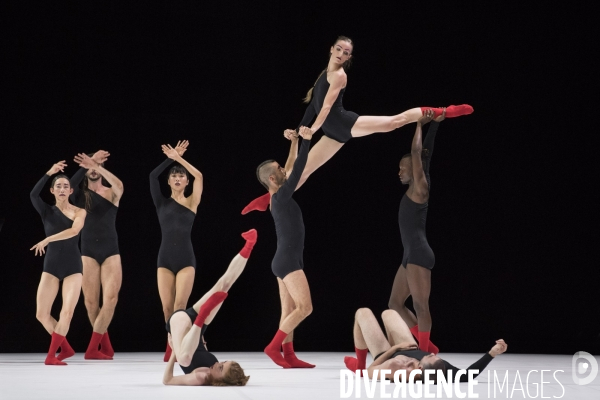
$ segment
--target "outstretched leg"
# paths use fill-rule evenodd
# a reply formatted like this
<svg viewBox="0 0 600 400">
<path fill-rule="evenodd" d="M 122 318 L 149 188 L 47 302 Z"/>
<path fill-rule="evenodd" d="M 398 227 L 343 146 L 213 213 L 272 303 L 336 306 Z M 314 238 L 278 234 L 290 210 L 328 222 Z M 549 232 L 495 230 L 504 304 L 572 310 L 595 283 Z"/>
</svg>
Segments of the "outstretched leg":
<svg viewBox="0 0 600 400">
<path fill-rule="evenodd" d="M 63 304 L 61 310 L 59 319 L 55 326 L 49 351 L 46 358 L 45 363 L 47 365 L 67 365 L 58 359 L 55 354 L 59 347 L 62 347 L 68 332 L 73 313 L 81 292 L 82 277 L 81 273 L 69 275 L 63 280 L 62 291 Z"/>
<path fill-rule="evenodd" d="M 247 260 L 257 239 L 257 231 L 253 229 L 241 235 L 246 239 L 246 244 L 239 254 L 234 257 L 230 263 L 225 273 L 211 289 L 197 302 L 193 305 L 193 309 L 199 314 L 193 325 L 187 316 L 182 313 L 177 313 L 172 316 L 171 321 L 171 335 L 177 360 L 181 365 L 188 366 L 200 340 L 201 329 L 203 324 L 210 324 L 221 307 L 222 303 L 231 287 L 241 274 L 246 266 Z"/>
<path fill-rule="evenodd" d="M 430 334 L 432 323 L 429 307 L 429 298 L 431 290 L 431 270 L 422 267 L 414 264 L 407 264 L 407 279 L 413 301 L 413 306 L 416 313 L 418 324 L 418 334 L 419 348 L 424 351 L 431 352 L 437 354 L 440 350 L 430 342 Z"/>
<path fill-rule="evenodd" d="M 420 107 L 407 110 L 400 114 L 392 116 L 359 116 L 351 130 L 352 137 L 359 137 L 368 135 L 379 132 L 389 132 L 399 128 L 406 124 L 415 122 L 422 117 L 424 111 L 430 109 L 434 111 L 434 118 L 442 114 L 443 108 Z M 472 114 L 473 108 L 469 105 L 464 104 L 457 106 L 450 106 L 446 108 L 446 117 L 449 118 Z"/>
<path fill-rule="evenodd" d="M 301 187 L 311 174 L 314 172 L 332 157 L 336 153 L 340 150 L 343 145 L 343 143 L 338 142 L 326 136 L 324 136 L 310 149 L 305 167 L 296 189 L 297 190 Z"/>
<path fill-rule="evenodd" d="M 353 371 L 366 369 L 366 356 L 369 351 L 373 358 L 386 351 L 391 347 L 373 313 L 369 308 L 359 308 L 355 314 L 355 318 L 353 330 L 354 344 L 357 357 L 345 357 L 344 361 L 347 367 Z"/>
</svg>

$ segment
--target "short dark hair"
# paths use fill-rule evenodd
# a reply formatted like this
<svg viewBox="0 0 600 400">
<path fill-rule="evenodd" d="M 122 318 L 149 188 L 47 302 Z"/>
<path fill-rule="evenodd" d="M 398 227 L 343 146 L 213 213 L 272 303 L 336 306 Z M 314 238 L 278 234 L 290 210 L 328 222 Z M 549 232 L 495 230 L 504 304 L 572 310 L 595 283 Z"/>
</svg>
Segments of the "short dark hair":
<svg viewBox="0 0 600 400">
<path fill-rule="evenodd" d="M 257 167 L 256 171 L 256 175 L 258 180 L 267 190 L 269 189 L 268 182 L 268 177 L 265 178 L 264 167 L 276 161 L 274 160 L 270 159 L 263 162 Z M 269 171 L 269 176 L 271 173 L 271 171 Z"/>
<path fill-rule="evenodd" d="M 433 380 L 437 385 L 437 372 L 439 369 L 446 378 L 447 376 L 446 364 L 443 359 L 438 358 L 433 362 L 432 363 L 426 362 L 422 363 L 423 377 L 424 380 L 425 372 L 427 370 L 435 370 L 436 374 L 433 375 Z"/>
<path fill-rule="evenodd" d="M 179 174 L 183 174 L 187 177 L 189 178 L 187 170 L 181 165 L 180 164 L 176 164 L 171 168 L 169 172 L 169 177 L 170 175 Z"/>
</svg>

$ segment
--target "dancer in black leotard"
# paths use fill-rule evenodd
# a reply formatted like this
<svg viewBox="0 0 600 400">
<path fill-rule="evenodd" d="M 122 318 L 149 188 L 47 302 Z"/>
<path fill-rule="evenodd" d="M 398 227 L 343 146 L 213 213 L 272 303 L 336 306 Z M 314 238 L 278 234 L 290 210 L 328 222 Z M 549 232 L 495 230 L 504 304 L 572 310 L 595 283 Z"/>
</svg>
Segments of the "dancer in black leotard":
<svg viewBox="0 0 600 400">
<path fill-rule="evenodd" d="M 440 350 L 430 341 L 431 317 L 428 304 L 431 287 L 431 270 L 434 266 L 435 258 L 426 238 L 425 229 L 430 188 L 429 167 L 432 154 L 435 136 L 439 124 L 444 118 L 444 113 L 432 122 L 424 143 L 422 141 L 422 125 L 430 121 L 433 116 L 433 112 L 428 110 L 425 116 L 418 121 L 416 131 L 413 139 L 411 152 L 401 159 L 399 175 L 401 182 L 410 186 L 401 200 L 398 217 L 404 253 L 401 265 L 396 275 L 389 302 L 389 307 L 397 311 L 409 326 L 411 331 L 419 339 L 419 347 L 422 351 L 431 352 L 437 354 Z M 405 302 L 411 295 L 416 316 L 406 307 Z"/>
<path fill-rule="evenodd" d="M 118 244 L 118 238 L 115 225 L 119 202 L 123 193 L 123 183 L 113 174 L 103 167 L 109 153 L 101 150 L 91 156 L 81 153 L 74 157 L 80 168 L 71 179 L 74 191 L 70 199 L 78 206 L 85 207 L 88 212 L 87 220 L 81 235 L 81 247 L 83 267 L 83 281 L 82 288 L 89 319 L 94 329 L 84 359 L 112 360 L 114 353 L 107 330 L 113 317 L 122 280 L 122 270 Z M 102 289 L 102 308 L 100 308 L 100 293 Z M 79 184 L 83 181 L 83 188 L 79 190 Z"/>
<path fill-rule="evenodd" d="M 152 198 L 155 205 L 161 228 L 162 238 L 157 265 L 157 274 L 159 293 L 161 299 L 165 321 L 169 318 L 175 309 L 182 309 L 186 307 L 193 286 L 196 266 L 196 261 L 191 241 L 191 231 L 203 189 L 203 176 L 199 171 L 182 157 L 188 146 L 189 141 L 180 141 L 174 149 L 170 146 L 162 145 L 163 152 L 168 158 L 150 173 L 150 186 Z M 165 198 L 161 192 L 158 177 L 174 160 L 181 164 L 172 167 L 169 173 L 168 183 L 171 189 L 171 196 Z M 184 192 L 189 183 L 188 172 L 195 178 L 193 184 L 193 192 L 186 198 Z M 167 343 L 167 350 L 165 354 L 165 362 L 170 357 L 171 348 Z"/>
<path fill-rule="evenodd" d="M 307 127 L 301 127 L 299 134 L 304 138 L 300 150 L 297 155 L 297 137 L 293 135 L 287 138 L 293 141 L 285 170 L 277 162 L 270 160 L 263 162 L 257 169 L 257 176 L 260 182 L 268 189 L 271 196 L 271 212 L 274 220 L 277 237 L 277 250 L 272 262 L 272 270 L 278 281 L 282 306 L 282 314 L 279 329 L 271 343 L 265 348 L 265 352 L 276 364 L 286 368 L 311 368 L 315 366 L 298 360 L 293 350 L 293 331 L 312 311 L 312 305 L 308 283 L 303 269 L 304 225 L 301 211 L 298 205 L 292 197 L 306 163 L 312 132 Z M 280 354 L 280 348 L 283 343 L 284 357 Z"/>
<path fill-rule="evenodd" d="M 459 369 L 433 354 L 419 350 L 417 345 L 407 325 L 395 310 L 387 310 L 381 313 L 387 336 L 382 331 L 372 311 L 367 308 L 362 308 L 356 311 L 353 332 L 356 357 L 345 357 L 344 361 L 348 369 L 352 371 L 367 369 L 368 376 L 372 378 L 376 370 L 388 370 L 392 372 L 385 376 L 391 380 L 397 370 L 405 370 L 407 378 L 413 370 L 420 369 L 424 375 L 426 370 L 441 370 L 448 381 L 454 382 Z M 479 375 L 493 358 L 507 350 L 507 344 L 500 338 L 489 352 L 485 354 L 477 361 L 467 368 L 467 370 L 479 370 Z M 370 366 L 366 368 L 366 356 L 369 351 L 374 360 Z M 469 379 L 466 373 L 460 376 L 459 381 L 464 383 Z M 415 380 L 422 379 L 422 375 L 416 375 Z M 435 381 L 435 372 L 430 378 Z"/>
<path fill-rule="evenodd" d="M 181 309 L 172 314 L 166 324 L 166 329 L 169 333 L 169 338 L 173 351 L 163 377 L 163 384 L 168 385 L 203 385 L 226 386 L 244 386 L 248 380 L 239 364 L 233 361 L 218 362 L 217 358 L 205 348 L 204 335 L 208 326 L 212 321 L 219 310 L 230 288 L 243 271 L 257 238 L 257 231 L 253 229 L 242 234 L 246 242 L 244 248 L 234 257 L 225 273 L 213 287 L 197 302 L 191 307 L 185 310 Z M 185 375 L 173 377 L 173 370 L 175 359 L 179 364 Z"/>
<path fill-rule="evenodd" d="M 298 185 L 299 188 L 311 174 L 328 160 L 351 138 L 369 135 L 378 132 L 389 132 L 409 123 L 415 122 L 422 116 L 424 111 L 430 109 L 434 111 L 434 116 L 441 115 L 442 110 L 438 108 L 422 107 L 410 109 L 400 114 L 392 116 L 360 116 L 343 108 L 342 99 L 347 83 L 347 79 L 345 71 L 351 63 L 354 43 L 349 37 L 339 36 L 330 50 L 330 56 L 327 68 L 321 73 L 314 86 L 307 94 L 305 100 L 309 105 L 299 126 L 307 126 L 316 114 L 316 118 L 311 127 L 313 133 L 322 128 L 325 136 L 318 141 L 310 152 L 306 167 Z M 456 117 L 472 113 L 473 109 L 470 105 L 447 107 L 446 117 Z"/>
<path fill-rule="evenodd" d="M 349 37 L 339 36 L 330 50 L 329 62 L 326 69 L 322 71 L 314 85 L 308 92 L 304 101 L 309 104 L 299 126 L 306 126 L 316 117 L 310 128 L 314 133 L 322 127 L 324 135 L 313 147 L 310 151 L 307 163 L 302 176 L 299 181 L 297 189 L 301 187 L 309 176 L 331 158 L 351 138 L 364 136 L 379 132 L 389 132 L 409 123 L 416 122 L 426 110 L 433 110 L 435 118 L 443 113 L 441 108 L 421 107 L 409 109 L 400 114 L 392 116 L 359 116 L 355 113 L 344 109 L 342 102 L 347 83 L 346 69 L 350 66 L 354 43 Z M 470 105 L 448 106 L 445 117 L 456 117 L 473 113 L 473 109 Z M 269 203 L 269 194 L 265 194 L 249 204 L 244 211 L 259 210 L 266 210 Z M 284 135 L 289 136 L 289 130 L 285 130 Z"/>
<path fill-rule="evenodd" d="M 40 179 L 30 194 L 30 198 L 35 208 L 42 218 L 46 238 L 30 249 L 35 251 L 35 255 L 46 253 L 45 247 L 49 246 L 44 261 L 44 267 L 37 294 L 37 308 L 36 317 L 52 337 L 50 348 L 45 361 L 45 365 L 67 365 L 62 360 L 72 356 L 74 352 L 65 337 L 69 329 L 71 319 L 79 297 L 82 279 L 82 268 L 81 255 L 78 247 L 79 233 L 83 226 L 86 216 L 86 211 L 68 203 L 68 197 L 73 192 L 68 178 L 64 175 L 58 175 L 53 179 L 50 191 L 55 196 L 55 206 L 50 206 L 40 198 L 40 194 L 49 177 L 63 170 L 66 165 L 64 160 L 53 165 L 51 169 Z M 60 281 L 63 281 L 62 289 L 63 303 L 58 322 L 51 315 L 51 308 L 58 292 Z M 61 351 L 57 358 L 56 353 L 60 346 Z"/>
</svg>

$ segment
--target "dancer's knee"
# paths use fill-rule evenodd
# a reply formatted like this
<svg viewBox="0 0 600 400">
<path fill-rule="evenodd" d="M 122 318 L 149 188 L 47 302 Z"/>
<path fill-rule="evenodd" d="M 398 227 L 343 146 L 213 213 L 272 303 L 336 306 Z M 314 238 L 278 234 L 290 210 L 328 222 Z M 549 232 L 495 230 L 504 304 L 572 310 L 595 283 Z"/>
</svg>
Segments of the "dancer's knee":
<svg viewBox="0 0 600 400">
<path fill-rule="evenodd" d="M 60 313 L 60 321 L 69 324 L 73 316 L 73 310 L 69 310 L 63 309 Z"/>
<path fill-rule="evenodd" d="M 302 303 L 298 305 L 297 309 L 302 316 L 304 318 L 308 317 L 312 312 L 313 311 L 313 307 L 311 302 L 307 303 Z"/>
<path fill-rule="evenodd" d="M 116 293 L 112 294 L 107 294 L 103 299 L 103 308 L 108 308 L 113 309 L 115 308 L 118 301 L 118 295 L 119 294 Z"/>
<path fill-rule="evenodd" d="M 393 309 L 387 309 L 389 310 L 384 310 L 382 313 L 382 319 L 385 320 L 392 318 L 393 318 L 398 315 L 397 311 L 396 311 Z"/>
<path fill-rule="evenodd" d="M 356 311 L 355 315 L 356 319 L 359 319 L 372 314 L 372 311 L 368 308 L 360 308 Z"/>
<path fill-rule="evenodd" d="M 95 299 L 91 299 L 85 298 L 85 301 L 84 301 L 86 309 L 87 310 L 89 314 L 97 314 L 99 311 L 99 302 Z"/>
<path fill-rule="evenodd" d="M 37 310 L 36 313 L 36 318 L 40 323 L 44 324 L 48 322 L 51 318 L 50 314 L 44 311 Z"/>
<path fill-rule="evenodd" d="M 418 317 L 420 315 L 425 315 L 429 313 L 429 307 L 428 300 L 426 299 L 416 300 L 418 299 L 413 298 L 413 306 Z"/>
</svg>

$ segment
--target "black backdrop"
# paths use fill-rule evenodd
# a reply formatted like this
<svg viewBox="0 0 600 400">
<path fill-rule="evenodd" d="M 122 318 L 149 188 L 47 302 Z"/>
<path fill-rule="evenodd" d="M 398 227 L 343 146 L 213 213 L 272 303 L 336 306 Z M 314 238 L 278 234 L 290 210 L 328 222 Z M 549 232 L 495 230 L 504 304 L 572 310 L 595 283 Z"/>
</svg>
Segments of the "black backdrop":
<svg viewBox="0 0 600 400">
<path fill-rule="evenodd" d="M 118 2 L 15 2 L 6 8 L 3 41 L 5 63 L 2 129 L 1 217 L 7 219 L 0 233 L 1 352 L 43 352 L 50 338 L 35 318 L 35 293 L 44 261 L 27 250 L 44 236 L 41 222 L 27 195 L 39 177 L 57 160 L 68 159 L 68 175 L 77 171 L 72 159 L 76 152 L 111 151 L 107 167 L 124 181 L 125 189 L 117 221 L 124 272 L 123 286 L 110 333 L 116 351 L 164 351 L 165 335 L 155 273 L 160 232 L 148 185 L 148 173 L 164 159 L 159 145 L 189 138 L 191 145 L 185 157 L 205 174 L 205 189 L 192 234 L 198 265 L 191 301 L 196 299 L 215 282 L 244 242 L 238 234 L 254 226 L 259 232 L 259 244 L 207 337 L 213 351 L 260 351 L 276 331 L 280 313 L 277 285 L 269 265 L 276 246 L 272 219 L 268 213 L 239 214 L 245 203 L 264 192 L 253 174 L 257 164 L 270 157 L 284 163 L 289 147 L 281 132 L 296 126 L 305 109 L 300 100 L 326 64 L 329 47 L 339 33 L 355 39 L 354 65 L 349 72 L 344 106 L 362 115 L 391 115 L 416 106 L 471 103 L 476 111 L 470 116 L 444 122 L 439 130 L 431 173 L 433 185 L 428 220 L 428 237 L 436 256 L 430 305 L 434 324 L 431 338 L 444 351 L 484 352 L 499 338 L 505 338 L 512 352 L 569 353 L 582 350 L 599 353 L 597 245 L 594 181 L 583 176 L 593 171 L 593 107 L 584 94 L 590 82 L 574 46 L 584 38 L 579 18 L 591 10 L 557 10 L 484 2 L 466 7 L 437 6 L 421 2 L 298 4 L 273 4 L 183 1 L 163 2 Z M 404 190 L 397 178 L 398 159 L 409 150 L 414 124 L 390 133 L 352 140 L 296 194 L 306 225 L 305 270 L 311 286 L 314 312 L 296 331 L 297 351 L 351 351 L 353 312 L 367 305 L 378 313 L 385 308 L 402 252 L 397 222 L 397 208 Z M 77 351 L 83 351 L 92 333 L 81 297 L 68 336 Z"/>
</svg>

